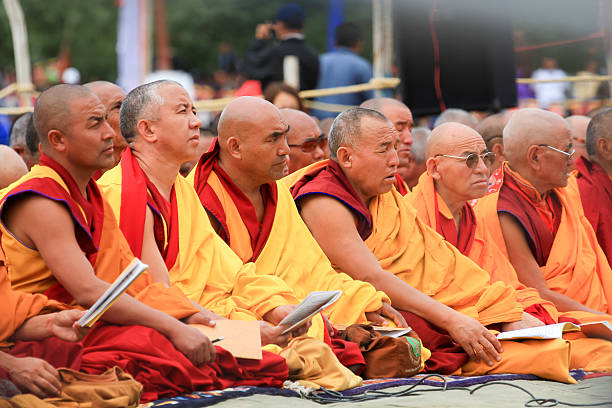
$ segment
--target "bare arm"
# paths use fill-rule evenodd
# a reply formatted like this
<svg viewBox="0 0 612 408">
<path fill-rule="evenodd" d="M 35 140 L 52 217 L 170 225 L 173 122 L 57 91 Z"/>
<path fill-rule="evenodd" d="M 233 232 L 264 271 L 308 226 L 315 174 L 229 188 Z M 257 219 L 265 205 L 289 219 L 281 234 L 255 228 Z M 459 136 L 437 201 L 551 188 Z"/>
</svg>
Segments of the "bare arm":
<svg viewBox="0 0 612 408">
<path fill-rule="evenodd" d="M 91 265 L 82 252 L 75 237 L 73 221 L 67 209 L 61 204 L 37 195 L 32 195 L 23 198 L 3 210 L 3 217 L 8 230 L 24 244 L 38 251 L 58 281 L 73 296 L 77 303 L 85 307 L 90 307 L 105 290 L 109 287 L 108 283 L 97 278 Z M 207 337 L 195 329 L 187 326 L 178 320 L 160 311 L 147 306 L 128 295 L 124 294 L 105 312 L 104 319 L 110 322 L 121 325 L 143 325 L 154 329 L 167 336 L 179 350 L 186 354 L 195 364 L 212 361 L 214 357 L 214 350 Z"/>
<path fill-rule="evenodd" d="M 508 253 L 509 259 L 517 273 L 519 281 L 525 285 L 537 289 L 542 298 L 552 302 L 556 306 L 559 311 L 567 311 L 578 310 L 587 311 L 592 313 L 601 314 L 601 312 L 591 309 L 565 295 L 551 290 L 547 285 L 546 281 L 538 264 L 532 254 L 524 231 L 522 227 L 512 215 L 501 213 L 499 217 L 502 232 Z"/>
<path fill-rule="evenodd" d="M 464 348 L 470 357 L 476 360 L 480 358 L 491 364 L 488 354 L 499 360 L 497 351 L 502 352 L 501 345 L 493 335 L 477 321 L 462 314 L 431 298 L 408 284 L 393 274 L 381 268 L 379 262 L 360 237 L 355 226 L 353 216 L 347 208 L 337 200 L 323 195 L 307 197 L 301 201 L 301 214 L 306 224 L 331 262 L 353 278 L 370 282 L 376 289 L 386 292 L 395 307 L 415 313 L 430 322 L 447 330 L 452 337 Z"/>
</svg>

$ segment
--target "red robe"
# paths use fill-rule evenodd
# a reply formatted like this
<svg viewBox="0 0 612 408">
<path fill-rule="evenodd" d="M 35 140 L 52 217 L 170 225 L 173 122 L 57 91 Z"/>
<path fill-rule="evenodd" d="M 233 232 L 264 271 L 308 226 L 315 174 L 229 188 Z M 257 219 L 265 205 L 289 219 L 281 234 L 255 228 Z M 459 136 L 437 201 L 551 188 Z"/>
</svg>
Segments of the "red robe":
<svg viewBox="0 0 612 408">
<path fill-rule="evenodd" d="M 364 241 L 372 234 L 372 216 L 368 208 L 362 201 L 355 191 L 337 163 L 330 160 L 326 166 L 317 169 L 305 175 L 290 189 L 298 207 L 302 197 L 313 194 L 321 194 L 336 198 L 348 207 L 354 216 L 357 230 Z M 455 343 L 446 331 L 430 323 L 418 316 L 410 312 L 399 310 L 411 327 L 417 332 L 425 347 L 431 351 L 431 357 L 425 363 L 425 371 L 447 374 L 454 372 L 461 367 L 468 361 L 468 357 L 462 347 Z"/>
<path fill-rule="evenodd" d="M 599 164 L 592 162 L 582 157 L 575 161 L 576 171 L 576 178 L 585 215 L 591 224 L 597 236 L 597 239 L 609 262 L 612 266 L 612 180 Z"/>
<path fill-rule="evenodd" d="M 229 229 L 225 210 L 216 192 L 206 181 L 209 177 L 210 173 L 214 171 L 226 191 L 228 191 L 249 233 L 252 253 L 251 261 L 255 262 L 264 248 L 270 236 L 277 208 L 277 201 L 278 193 L 276 183 L 265 184 L 260 189 L 264 205 L 264 213 L 261 223 L 257 217 L 254 206 L 218 163 L 219 145 L 216 139 L 209 151 L 202 156 L 195 170 L 194 179 L 194 185 L 204 209 L 217 221 L 221 228 L 218 232 L 227 244 L 231 246 Z M 332 349 L 341 363 L 347 366 L 356 365 L 365 365 L 365 361 L 356 343 L 345 341 L 335 336 L 330 339 L 326 335 L 324 340 Z"/>
<path fill-rule="evenodd" d="M 117 365 L 135 377 L 144 387 L 142 402 L 158 399 L 196 390 L 209 390 L 241 385 L 280 386 L 288 376 L 288 369 L 285 360 L 276 354 L 264 352 L 264 360 L 237 360 L 226 350 L 216 347 L 217 355 L 215 362 L 195 367 L 165 336 L 153 329 L 142 326 L 120 326 L 98 323 L 82 342 L 80 370 L 90 373 L 100 373 Z M 73 178 L 60 164 L 42 154 L 41 165 L 50 167 L 60 176 L 67 189 L 50 177 L 32 177 L 6 194 L 1 201 L 25 192 L 38 194 L 64 203 L 74 219 L 76 239 L 99 275 L 106 273 L 97 269 L 98 255 L 106 251 L 104 234 L 118 229 L 112 212 L 98 190 L 96 183 L 92 180 L 87 184 L 88 199 L 82 196 Z M 197 311 L 183 295 L 169 288 L 155 293 L 166 297 L 150 299 L 153 307 L 155 300 L 171 300 L 176 303 L 172 306 L 180 318 L 191 315 Z M 59 297 L 72 300 L 72 296 L 57 282 L 46 292 L 50 298 Z M 121 254 L 109 257 L 107 252 L 104 262 L 120 262 Z M 167 306 L 166 301 L 156 305 L 162 310 Z M 139 279 L 127 290 L 132 292 L 134 286 L 138 286 Z M 41 350 L 35 347 L 29 350 Z"/>
</svg>

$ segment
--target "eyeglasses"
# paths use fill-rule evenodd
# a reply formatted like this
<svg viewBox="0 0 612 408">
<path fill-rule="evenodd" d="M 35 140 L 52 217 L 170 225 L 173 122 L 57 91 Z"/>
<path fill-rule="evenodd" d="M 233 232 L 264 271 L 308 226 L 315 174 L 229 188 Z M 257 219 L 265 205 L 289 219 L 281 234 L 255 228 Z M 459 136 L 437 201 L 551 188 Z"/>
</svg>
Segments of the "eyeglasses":
<svg viewBox="0 0 612 408">
<path fill-rule="evenodd" d="M 494 152 L 485 152 L 481 154 L 471 153 L 466 156 L 462 156 L 444 155 L 440 154 L 435 156 L 437 157 L 441 156 L 442 157 L 454 158 L 457 159 L 464 160 L 467 167 L 473 170 L 478 164 L 480 158 L 488 168 L 493 164 L 496 156 Z"/>
<path fill-rule="evenodd" d="M 544 144 L 540 144 L 537 146 L 544 147 L 545 147 L 555 151 L 561 153 L 566 156 L 567 160 L 570 160 L 573 156 L 575 153 L 575 149 L 572 148 L 572 145 L 569 146 L 570 149 L 572 149 L 568 152 L 561 150 L 549 145 Z"/>
<path fill-rule="evenodd" d="M 311 152 L 315 150 L 317 146 L 324 150 L 327 144 L 327 137 L 323 134 L 318 137 L 306 139 L 303 143 L 299 144 L 288 144 L 289 147 L 300 147 L 303 152 L 307 153 Z"/>
</svg>

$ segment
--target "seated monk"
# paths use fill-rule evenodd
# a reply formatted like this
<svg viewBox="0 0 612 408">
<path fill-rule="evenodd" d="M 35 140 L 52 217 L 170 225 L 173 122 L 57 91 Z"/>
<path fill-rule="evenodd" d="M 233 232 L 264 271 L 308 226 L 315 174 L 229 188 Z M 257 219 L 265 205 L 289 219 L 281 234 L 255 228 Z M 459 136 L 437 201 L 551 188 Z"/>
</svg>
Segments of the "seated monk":
<svg viewBox="0 0 612 408">
<path fill-rule="evenodd" d="M 307 225 L 336 268 L 356 278 L 370 281 L 378 290 L 384 290 L 399 309 L 413 313 L 405 313 L 408 322 L 419 334 L 425 346 L 432 351 L 432 364 L 427 366 L 430 371 L 458 372 L 468 376 L 490 372 L 531 372 L 568 382 L 568 347 L 564 341 L 554 341 L 551 360 L 556 361 L 554 369 L 543 370 L 517 356 L 540 349 L 538 344 L 506 342 L 501 356 L 502 347 L 493 334 L 482 326 L 490 324 L 503 331 L 534 325 L 533 321 L 517 301 L 514 289 L 500 282 L 489 284 L 489 275 L 417 218 L 415 209 L 393 188 L 398 161 L 395 149 L 397 133 L 392 123 L 377 111 L 354 107 L 336 117 L 329 139 L 331 158 L 327 163 L 318 163 L 304 169 L 291 191 Z M 442 327 L 464 349 L 464 353 L 439 329 L 434 326 Z M 467 363 L 467 355 L 473 359 Z M 285 181 L 292 183 L 291 176 Z"/>
<path fill-rule="evenodd" d="M 311 291 L 326 290 L 342 290 L 343 294 L 338 301 L 326 311 L 332 324 L 345 325 L 370 321 L 380 324 L 386 323 L 384 317 L 391 318 L 399 327 L 406 324 L 403 318 L 390 306 L 388 297 L 364 282 L 354 280 L 345 274 L 336 273 L 325 255 L 311 235 L 298 214 L 288 189 L 277 180 L 287 173 L 287 157 L 289 150 L 286 140 L 288 126 L 275 106 L 264 100 L 252 97 L 240 97 L 228 104 L 222 113 L 218 128 L 219 137 L 212 150 L 203 156 L 188 178 L 194 185 L 201 202 L 217 232 L 244 262 L 255 262 L 257 273 L 274 275 L 283 279 L 301 300 Z"/>
<path fill-rule="evenodd" d="M 568 126 L 562 118 L 553 113 L 537 109 L 522 109 L 513 114 L 503 133 L 505 153 L 508 160 L 503 167 L 503 181 L 497 190 L 479 200 L 476 208 L 477 222 L 484 222 L 493 236 L 493 241 L 509 259 L 517 273 L 519 281 L 526 286 L 536 288 L 543 299 L 551 301 L 560 312 L 583 311 L 591 313 L 612 313 L 612 271 L 589 222 L 583 214 L 580 199 L 572 189 L 566 189 L 574 155 Z"/>
<path fill-rule="evenodd" d="M 419 170 L 420 166 L 415 163 L 415 159 L 412 151 L 414 142 L 412 133 L 413 127 L 413 116 L 409 108 L 402 102 L 392 98 L 380 97 L 370 99 L 363 102 L 360 107 L 374 110 L 384 115 L 393 124 L 399 135 L 399 143 L 397 147 L 397 153 L 399 161 L 398 168 L 394 185 L 397 191 L 404 195 L 408 193 L 410 188 L 415 185 L 420 175 Z"/>
<path fill-rule="evenodd" d="M 610 133 L 612 129 L 612 108 L 598 114 L 592 118 L 586 132 L 586 147 L 588 158 L 583 156 L 577 159 L 575 163 L 577 184 L 581 198 L 584 214 L 590 222 L 595 232 L 599 244 L 606 255 L 608 262 L 612 266 L 612 137 Z"/>
<path fill-rule="evenodd" d="M 0 189 L 3 189 L 19 179 L 28 172 L 28 168 L 25 162 L 17 152 L 9 147 L 4 145 L 0 145 Z"/>
<path fill-rule="evenodd" d="M 587 116 L 577 115 L 571 115 L 573 116 L 568 116 L 565 120 L 570 129 L 571 133 L 571 138 L 573 146 L 576 151 L 576 159 L 581 158 L 579 157 L 588 158 L 589 156 L 586 147 L 586 138 L 587 128 L 591 120 L 591 118 Z"/>
<path fill-rule="evenodd" d="M 76 341 L 81 340 L 86 331 L 74 327 L 74 323 L 85 313 L 79 310 L 60 310 L 62 305 L 54 301 L 50 301 L 42 294 L 30 294 L 12 290 L 3 261 L 0 264 L 0 297 L 3 301 L 0 305 L 0 379 L 9 379 L 23 391 L 32 393 L 41 398 L 59 395 L 61 387 L 56 367 L 70 367 L 74 362 L 72 357 L 78 355 L 81 346 Z M 23 353 L 29 349 L 34 351 L 30 353 Z"/>
<path fill-rule="evenodd" d="M 120 157 L 123 151 L 127 147 L 127 143 L 121 134 L 119 124 L 119 112 L 126 95 L 122 88 L 112 82 L 104 81 L 95 81 L 83 85 L 94 93 L 100 100 L 105 107 L 106 111 L 106 116 L 108 123 L 114 131 L 113 144 L 113 148 L 114 166 L 119 163 Z"/>
<path fill-rule="evenodd" d="M 323 159 L 326 156 L 324 150 L 327 145 L 327 137 L 321 130 L 314 118 L 301 111 L 288 108 L 280 109 L 283 120 L 289 125 L 289 130 L 287 133 L 287 143 L 290 148 L 288 162 L 288 172 L 291 173 L 306 166 Z"/>
<path fill-rule="evenodd" d="M 435 128 L 428 143 L 427 156 L 428 171 L 421 176 L 419 183 L 406 198 L 416 209 L 421 220 L 435 230 L 464 254 L 489 273 L 491 282 L 502 281 L 514 287 L 517 293 L 517 298 L 526 312 L 537 318 L 546 324 L 568 321 L 577 323 L 571 314 L 560 314 L 551 302 L 543 300 L 536 289 L 526 287 L 520 283 L 514 269 L 504 254 L 493 242 L 493 238 L 485 223 L 476 221 L 473 209 L 468 203 L 485 195 L 487 190 L 487 181 L 491 165 L 494 161 L 493 153 L 489 152 L 483 139 L 477 132 L 466 126 L 456 123 L 448 123 Z M 612 342 L 596 339 L 574 340 L 570 348 L 572 363 L 569 368 L 583 368 L 591 371 L 612 369 Z M 582 316 L 575 317 L 588 317 L 595 321 L 603 320 L 601 315 Z M 602 361 L 600 356 L 609 355 L 609 361 Z M 594 349 L 601 349 L 602 353 L 597 353 Z"/>
<path fill-rule="evenodd" d="M 287 303 L 299 303 L 282 279 L 269 276 L 261 276 L 254 273 L 252 264 L 245 265 L 214 232 L 193 188 L 179 173 L 181 163 L 198 158 L 199 128 L 201 124 L 195 113 L 192 101 L 183 87 L 174 81 L 158 81 L 137 87 L 128 94 L 121 110 L 122 132 L 130 146 L 123 152 L 120 164 L 103 175 L 98 184 L 114 210 L 120 227 L 133 253 L 149 266 L 149 272 L 159 281 L 178 286 L 192 301 L 225 318 L 248 320 L 265 319 L 275 325 L 295 306 L 288 307 Z M 279 335 L 285 328 L 261 324 L 262 344 L 275 343 L 284 344 L 290 335 Z"/>
<path fill-rule="evenodd" d="M 134 257 L 117 224 L 112 210 L 91 177 L 96 170 L 110 167 L 113 161 L 113 133 L 105 118 L 106 110 L 98 98 L 85 87 L 72 85 L 58 85 L 42 93 L 35 104 L 34 119 L 41 140 L 41 164 L 0 195 L 1 245 L 12 288 L 29 293 L 45 293 L 48 297 L 67 303 L 73 302 L 85 308 L 90 307 L 117 277 Z M 100 373 L 116 365 L 133 375 L 144 387 L 143 402 L 199 389 L 214 389 L 240 384 L 280 385 L 287 376 L 287 366 L 283 359 L 269 353 L 258 363 L 237 361 L 225 350 L 213 347 L 207 337 L 186 323 L 212 324 L 209 317 L 193 304 L 178 288 L 166 286 L 164 282 L 156 282 L 151 274 L 144 272 L 104 314 L 104 323 L 95 327 L 83 341 L 83 353 L 79 369 L 91 373 Z"/>
</svg>

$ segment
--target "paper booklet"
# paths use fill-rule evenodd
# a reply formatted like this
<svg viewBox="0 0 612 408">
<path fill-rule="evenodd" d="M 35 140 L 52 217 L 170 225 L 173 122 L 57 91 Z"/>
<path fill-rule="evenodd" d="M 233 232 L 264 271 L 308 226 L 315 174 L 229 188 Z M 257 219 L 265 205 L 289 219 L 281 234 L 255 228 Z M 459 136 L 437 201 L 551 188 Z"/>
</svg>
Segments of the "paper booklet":
<svg viewBox="0 0 612 408">
<path fill-rule="evenodd" d="M 606 321 L 599 321 L 601 322 L 586 323 L 578 325 L 568 322 L 522 329 L 500 333 L 496 336 L 500 340 L 529 339 L 551 339 L 562 338 L 563 333 L 570 332 L 575 332 L 582 331 L 588 337 L 593 337 L 605 339 L 612 341 L 612 325 Z"/>
<path fill-rule="evenodd" d="M 249 321 L 218 319 L 214 327 L 197 324 L 191 325 L 205 334 L 211 341 L 216 339 L 223 338 L 214 344 L 219 346 L 230 352 L 234 357 L 261 360 L 262 356 L 260 325 L 258 321 Z"/>
<path fill-rule="evenodd" d="M 310 292 L 304 300 L 289 314 L 278 324 L 281 325 L 288 325 L 290 326 L 281 333 L 286 334 L 307 321 L 315 315 L 331 305 L 341 296 L 342 292 L 341 290 L 337 290 L 333 291 L 316 291 Z"/>
<path fill-rule="evenodd" d="M 93 325 L 112 304 L 116 301 L 118 297 L 126 291 L 130 284 L 148 268 L 148 265 L 141 262 L 138 258 L 134 258 L 115 281 L 86 312 L 77 322 L 78 325 L 82 327 L 92 327 Z"/>
</svg>

